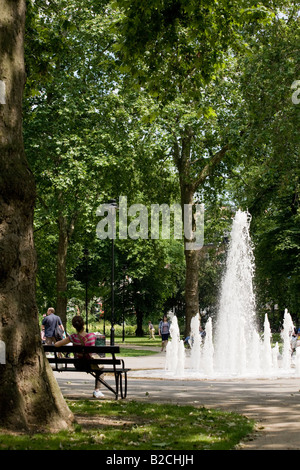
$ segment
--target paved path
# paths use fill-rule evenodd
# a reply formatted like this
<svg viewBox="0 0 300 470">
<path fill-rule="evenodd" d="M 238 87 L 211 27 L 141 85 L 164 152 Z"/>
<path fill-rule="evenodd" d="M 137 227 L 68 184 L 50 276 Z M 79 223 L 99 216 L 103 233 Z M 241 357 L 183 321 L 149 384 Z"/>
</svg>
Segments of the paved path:
<svg viewBox="0 0 300 470">
<path fill-rule="evenodd" d="M 254 439 L 243 444 L 240 449 L 251 450 L 300 450 L 300 380 L 296 378 L 270 379 L 202 380 L 152 379 L 147 372 L 151 369 L 164 369 L 165 363 L 165 353 L 160 353 L 154 356 L 139 357 L 133 358 L 129 357 L 125 358 L 125 365 L 133 370 L 129 374 L 127 399 L 135 400 L 184 404 L 189 404 L 228 411 L 234 411 L 254 419 L 258 424 L 258 431 Z M 87 398 L 91 397 L 94 383 L 94 379 L 87 374 L 77 373 L 55 373 L 64 397 L 76 397 Z M 109 398 L 114 396 L 108 391 L 104 394 Z"/>
</svg>

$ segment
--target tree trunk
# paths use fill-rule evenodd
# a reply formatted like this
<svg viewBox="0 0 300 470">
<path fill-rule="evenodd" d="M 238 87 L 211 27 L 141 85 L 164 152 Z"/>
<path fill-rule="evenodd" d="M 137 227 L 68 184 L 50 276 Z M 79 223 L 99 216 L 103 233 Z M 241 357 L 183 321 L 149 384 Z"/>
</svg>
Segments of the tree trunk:
<svg viewBox="0 0 300 470">
<path fill-rule="evenodd" d="M 190 335 L 191 320 L 195 315 L 199 313 L 199 291 L 198 286 L 199 282 L 199 250 L 185 250 L 186 269 L 185 286 L 185 295 L 186 313 L 185 334 L 186 336 Z"/>
<path fill-rule="evenodd" d="M 141 293 L 142 287 L 138 279 L 135 279 L 132 284 L 133 294 L 135 314 L 136 314 L 136 328 L 135 333 L 137 337 L 141 337 L 144 336 L 143 327 L 143 320 L 145 308 L 143 294 Z"/>
<path fill-rule="evenodd" d="M 33 241 L 33 211 L 35 199 L 35 184 L 24 154 L 22 131 L 22 99 L 25 80 L 24 59 L 24 46 L 25 0 L 2 0 L 0 23 L 1 38 L 0 47 L 0 80 L 2 84 L 0 100 L 0 280 L 0 339 L 6 345 L 5 364 L 0 364 L 0 425 L 6 429 L 32 431 L 47 429 L 51 431 L 69 427 L 73 417 L 63 398 L 41 346 L 37 307 L 35 297 L 36 260 Z"/>
<path fill-rule="evenodd" d="M 185 281 L 185 336 L 190 336 L 190 328 L 191 320 L 199 311 L 199 290 L 198 286 L 199 282 L 199 271 L 200 249 L 187 249 L 187 246 L 194 242 L 193 238 L 187 238 L 185 234 L 184 241 L 185 250 L 184 248 L 186 266 Z M 181 192 L 181 202 L 183 218 L 183 223 L 185 222 L 184 217 L 184 204 L 193 205 L 194 190 L 193 186 L 188 184 L 183 177 L 180 182 Z M 195 226 L 192 226 L 193 230 L 195 230 Z"/>
<path fill-rule="evenodd" d="M 174 142 L 173 153 L 173 158 L 179 174 L 181 197 L 181 203 L 184 225 L 184 204 L 193 205 L 194 193 L 198 190 L 217 165 L 221 162 L 229 149 L 229 145 L 225 145 L 211 157 L 199 172 L 195 174 L 191 164 L 191 152 L 193 136 L 193 132 L 190 128 L 186 128 L 182 134 L 180 139 L 176 138 Z M 185 288 L 186 318 L 185 333 L 187 337 L 190 333 L 190 324 L 192 317 L 199 313 L 199 291 L 198 287 L 199 281 L 199 271 L 200 249 L 194 249 L 187 250 L 187 245 L 195 242 L 192 237 L 188 238 L 185 235 L 185 255 L 186 265 Z M 182 143 L 180 148 L 179 141 Z"/>
<path fill-rule="evenodd" d="M 68 298 L 67 297 L 67 255 L 69 239 L 69 232 L 68 223 L 66 217 L 61 215 L 58 220 L 59 234 L 59 238 L 57 256 L 57 272 L 56 276 L 57 288 L 57 294 L 56 313 L 61 319 L 66 328 L 66 314 Z"/>
<path fill-rule="evenodd" d="M 137 327 L 135 333 L 137 337 L 142 337 L 144 336 L 143 325 L 143 310 L 140 309 L 138 305 L 136 307 L 136 323 Z"/>
</svg>

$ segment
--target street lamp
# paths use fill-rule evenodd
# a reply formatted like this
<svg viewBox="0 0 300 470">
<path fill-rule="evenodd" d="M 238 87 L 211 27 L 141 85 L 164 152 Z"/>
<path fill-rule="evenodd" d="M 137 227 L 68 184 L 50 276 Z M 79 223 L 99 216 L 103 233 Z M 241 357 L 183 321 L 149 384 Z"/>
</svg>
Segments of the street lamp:
<svg viewBox="0 0 300 470">
<path fill-rule="evenodd" d="M 125 340 L 125 306 L 124 297 L 126 285 L 126 273 L 127 267 L 125 264 L 123 267 L 123 273 L 122 292 L 122 340 L 123 344 Z"/>
<path fill-rule="evenodd" d="M 112 243 L 112 255 L 111 278 L 111 328 L 110 345 L 114 347 L 114 291 L 114 243 L 115 233 L 116 215 L 116 211 L 118 208 L 117 203 L 115 199 L 111 199 L 107 204 L 108 208 L 111 217 L 112 237 L 111 235 Z"/>
<path fill-rule="evenodd" d="M 85 277 L 86 275 L 85 282 L 85 301 L 86 319 L 86 332 L 88 332 L 88 259 L 89 253 L 88 249 L 84 249 L 85 263 Z"/>
</svg>

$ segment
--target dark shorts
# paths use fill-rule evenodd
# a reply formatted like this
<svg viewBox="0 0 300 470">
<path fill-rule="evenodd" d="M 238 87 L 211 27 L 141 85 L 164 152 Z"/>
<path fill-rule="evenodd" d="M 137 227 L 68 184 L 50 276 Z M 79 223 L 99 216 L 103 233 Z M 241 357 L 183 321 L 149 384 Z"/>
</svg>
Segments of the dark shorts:
<svg viewBox="0 0 300 470">
<path fill-rule="evenodd" d="M 98 364 L 94 364 L 88 365 L 87 364 L 84 358 L 79 358 L 77 363 L 74 364 L 76 370 L 84 372 L 88 372 L 91 370 L 98 371 L 100 371 L 105 367 Z"/>
<path fill-rule="evenodd" d="M 169 333 L 165 334 L 162 334 L 162 341 L 168 341 L 169 335 Z"/>
</svg>

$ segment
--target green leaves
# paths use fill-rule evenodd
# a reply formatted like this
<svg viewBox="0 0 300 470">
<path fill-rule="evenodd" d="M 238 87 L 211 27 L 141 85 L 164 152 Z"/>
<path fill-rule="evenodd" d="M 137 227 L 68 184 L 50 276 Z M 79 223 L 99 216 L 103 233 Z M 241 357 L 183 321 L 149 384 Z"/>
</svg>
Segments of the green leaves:
<svg viewBox="0 0 300 470">
<path fill-rule="evenodd" d="M 158 114 L 157 104 L 144 94 L 130 87 L 124 69 L 120 69 L 113 52 L 114 36 L 109 27 L 112 15 L 118 16 L 105 1 L 93 2 L 93 8 L 82 0 L 59 2 L 64 8 L 54 11 L 51 4 L 45 6 L 43 2 L 35 2 L 31 22 L 34 26 L 34 31 L 28 26 L 28 40 L 27 61 L 31 64 L 32 52 L 30 44 L 42 44 L 47 52 L 47 60 L 54 65 L 46 81 L 40 71 L 38 62 L 35 70 L 30 70 L 24 107 L 24 135 L 27 155 L 36 179 L 38 196 L 35 217 L 36 233 L 36 245 L 39 257 L 38 294 L 44 304 L 45 294 L 50 298 L 55 298 L 55 282 L 58 235 L 57 222 L 62 215 L 68 225 L 67 274 L 72 281 L 75 268 L 81 264 L 80 258 L 83 246 L 89 246 L 93 252 L 101 253 L 102 258 L 97 258 L 90 290 L 99 294 L 99 281 L 110 277 L 110 260 L 106 260 L 107 244 L 100 247 L 96 242 L 96 209 L 100 204 L 120 195 L 128 195 L 131 203 L 152 202 L 171 197 L 177 189 L 173 175 L 169 173 L 169 163 L 166 159 L 165 150 L 167 143 L 163 134 L 157 136 L 156 142 L 151 138 L 152 126 Z M 131 265 L 131 273 L 141 282 L 151 278 L 149 270 L 161 269 L 167 250 L 152 250 L 152 246 L 141 246 L 124 243 L 120 248 L 122 263 Z M 63 31 L 62 47 L 55 50 L 55 44 L 60 31 Z M 74 281 L 67 295 L 79 292 Z M 51 253 L 51 270 L 47 274 L 47 259 Z M 156 286 L 152 291 L 156 297 L 161 298 Z M 144 258 L 149 261 L 145 267 Z"/>
<path fill-rule="evenodd" d="M 240 168 L 234 173 L 238 179 L 234 184 L 234 192 L 244 208 L 248 208 L 253 217 L 252 231 L 256 247 L 256 277 L 258 288 L 258 301 L 263 315 L 266 311 L 266 305 L 273 307 L 278 304 L 280 315 L 287 306 L 293 315 L 299 311 L 299 304 L 296 293 L 299 289 L 299 254 L 300 248 L 299 227 L 299 115 L 299 111 L 291 100 L 291 85 L 300 72 L 299 67 L 295 60 L 299 42 L 299 19 L 293 8 L 294 2 L 286 2 L 287 6 L 277 18 L 259 34 L 259 42 L 254 38 L 249 43 L 252 53 L 240 62 L 243 73 L 241 90 L 244 96 L 242 118 L 247 124 L 247 128 L 240 141 L 240 151 L 243 156 Z"/>
<path fill-rule="evenodd" d="M 273 3 L 179 0 L 175 2 L 152 0 L 142 4 L 138 0 L 95 1 L 91 3 L 83 0 L 44 2 L 29 2 L 26 46 L 28 77 L 26 92 L 24 131 L 26 152 L 38 184 L 38 200 L 36 213 L 37 243 L 42 264 L 48 262 L 44 243 L 55 254 L 55 222 L 60 213 L 76 225 L 69 247 L 69 275 L 77 264 L 83 243 L 94 247 L 93 235 L 96 226 L 95 211 L 99 204 L 119 195 L 128 195 L 128 203 L 168 203 L 180 200 L 180 186 L 196 192 L 199 200 L 213 206 L 228 198 L 228 188 L 238 201 L 253 212 L 259 242 L 264 246 L 265 210 L 272 216 L 272 226 L 284 227 L 284 204 L 297 212 L 296 197 L 298 190 L 298 144 L 299 112 L 291 100 L 291 85 L 298 76 L 298 18 L 292 16 L 293 2 L 279 2 L 288 5 L 284 11 L 289 20 L 274 16 Z M 165 274 L 162 265 L 178 246 L 127 242 L 116 247 L 123 264 L 128 263 L 143 292 L 154 293 L 160 306 L 159 277 L 163 279 L 165 293 L 176 290 L 173 275 Z M 297 248 L 297 234 L 290 227 L 298 220 L 289 212 L 291 224 L 279 239 L 267 231 L 278 257 Z M 223 226 L 216 218 L 208 230 L 222 233 Z M 51 235 L 42 229 L 49 222 Z M 182 267 L 180 258 L 174 265 Z M 233 177 L 228 186 L 228 174 Z"/>
</svg>

